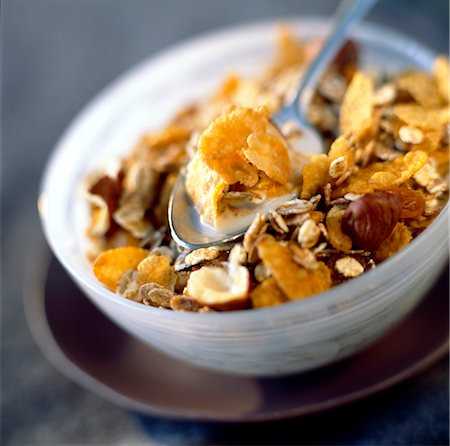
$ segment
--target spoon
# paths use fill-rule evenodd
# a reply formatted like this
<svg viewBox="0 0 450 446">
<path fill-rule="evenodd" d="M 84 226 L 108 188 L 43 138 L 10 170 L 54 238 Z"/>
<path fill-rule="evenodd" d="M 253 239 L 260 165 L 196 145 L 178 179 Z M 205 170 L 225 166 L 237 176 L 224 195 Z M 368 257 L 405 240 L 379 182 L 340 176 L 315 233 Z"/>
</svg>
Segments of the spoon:
<svg viewBox="0 0 450 446">
<path fill-rule="evenodd" d="M 309 123 L 306 117 L 306 110 L 314 92 L 314 88 L 321 75 L 341 47 L 346 38 L 350 27 L 363 18 L 378 0 L 342 0 L 334 15 L 331 30 L 316 58 L 311 62 L 303 75 L 295 95 L 291 102 L 286 105 L 270 118 L 272 122 L 278 129 L 288 122 L 292 121 L 300 128 L 301 136 L 295 144 L 307 148 L 308 153 L 322 153 L 324 150 L 321 136 Z M 261 206 L 256 206 L 254 214 L 247 215 L 240 222 L 239 228 L 229 232 L 223 232 L 208 226 L 202 222 L 199 212 L 193 205 L 185 188 L 185 175 L 181 173 L 174 187 L 169 202 L 168 217 L 171 234 L 176 243 L 188 249 L 193 249 L 231 242 L 244 234 L 257 212 L 264 213 L 277 208 L 282 202 L 294 197 L 280 197 L 269 201 Z"/>
</svg>

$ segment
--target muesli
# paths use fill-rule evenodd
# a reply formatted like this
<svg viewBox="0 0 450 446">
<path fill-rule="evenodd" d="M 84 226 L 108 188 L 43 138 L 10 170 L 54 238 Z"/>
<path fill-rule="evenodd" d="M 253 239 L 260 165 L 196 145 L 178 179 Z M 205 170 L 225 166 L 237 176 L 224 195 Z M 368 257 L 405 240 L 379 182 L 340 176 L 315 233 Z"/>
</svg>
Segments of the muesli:
<svg viewBox="0 0 450 446">
<path fill-rule="evenodd" d="M 86 190 L 92 213 L 88 233 L 92 248 L 89 254 L 95 277 L 108 288 L 126 298 L 143 304 L 176 310 L 205 312 L 265 307 L 311 296 L 362 274 L 396 253 L 427 228 L 448 200 L 449 124 L 449 63 L 446 57 L 436 58 L 431 74 L 411 69 L 389 77 L 381 72 L 365 72 L 358 68 L 358 47 L 352 42 L 347 42 L 320 81 L 308 111 L 309 119 L 322 134 L 327 150 L 326 154 L 309 155 L 307 146 L 299 152 L 291 143 L 299 136 L 294 124 L 277 130 L 269 118 L 292 94 L 303 68 L 316 53 L 321 41 L 300 42 L 286 27 L 279 32 L 276 57 L 265 69 L 251 79 L 234 74 L 228 76 L 212 96 L 179 112 L 160 132 L 143 135 L 133 151 L 122 161 L 117 173 L 90 176 Z M 186 187 L 206 223 L 220 228 L 221 218 L 273 197 L 290 196 L 276 209 L 256 216 L 244 236 L 235 243 L 188 251 L 178 246 L 170 236 L 167 219 L 168 202 L 173 185 L 181 171 L 186 172 Z"/>
</svg>

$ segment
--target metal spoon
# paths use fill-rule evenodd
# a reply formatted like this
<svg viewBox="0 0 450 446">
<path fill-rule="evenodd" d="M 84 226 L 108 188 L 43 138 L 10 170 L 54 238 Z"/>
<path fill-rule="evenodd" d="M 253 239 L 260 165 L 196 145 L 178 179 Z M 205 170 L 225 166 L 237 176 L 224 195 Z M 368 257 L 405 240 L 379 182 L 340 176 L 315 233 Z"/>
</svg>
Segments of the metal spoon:
<svg viewBox="0 0 450 446">
<path fill-rule="evenodd" d="M 312 97 L 316 83 L 321 75 L 343 44 L 351 26 L 363 18 L 378 0 L 342 0 L 334 15 L 331 30 L 316 58 L 311 62 L 303 75 L 295 96 L 292 101 L 271 117 L 272 122 L 279 128 L 289 121 L 294 121 L 300 129 L 302 137 L 296 143 L 310 153 L 320 153 L 324 151 L 322 139 L 318 132 L 310 125 L 306 117 L 307 107 Z M 199 213 L 192 203 L 185 189 L 185 175 L 181 173 L 173 189 L 169 204 L 168 215 L 169 225 L 172 237 L 180 245 L 186 248 L 195 249 L 230 242 L 240 237 L 247 229 L 251 221 L 244 221 L 237 231 L 230 233 L 224 233 L 202 224 Z M 255 206 L 255 213 L 270 210 L 270 204 L 265 210 Z M 271 202 L 273 209 L 280 205 L 276 200 Z"/>
</svg>

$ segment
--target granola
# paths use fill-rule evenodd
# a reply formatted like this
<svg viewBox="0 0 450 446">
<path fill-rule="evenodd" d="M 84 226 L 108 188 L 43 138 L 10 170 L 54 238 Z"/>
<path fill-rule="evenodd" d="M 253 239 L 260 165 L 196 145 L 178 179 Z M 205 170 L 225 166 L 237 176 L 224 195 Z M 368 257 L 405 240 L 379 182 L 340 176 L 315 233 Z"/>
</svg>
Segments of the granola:
<svg viewBox="0 0 450 446">
<path fill-rule="evenodd" d="M 132 152 L 120 162 L 116 172 L 90 175 L 86 182 L 86 195 L 91 214 L 87 235 L 92 244 L 93 273 L 101 283 L 124 298 L 147 305 L 180 311 L 208 312 L 267 307 L 311 296 L 359 276 L 395 254 L 427 228 L 448 201 L 449 123 L 449 60 L 442 56 L 437 58 L 430 73 L 414 70 L 376 77 L 358 68 L 358 46 L 348 41 L 320 80 L 308 110 L 309 119 L 322 134 L 328 152 L 317 156 L 292 148 L 300 130 L 291 122 L 279 130 L 271 123 L 270 116 L 289 99 L 304 67 L 316 53 L 319 41 L 301 42 L 285 27 L 278 35 L 278 51 L 273 62 L 252 79 L 230 74 L 210 97 L 182 110 L 159 132 L 143 135 Z M 185 172 L 187 190 L 206 223 L 220 228 L 221 220 L 229 214 L 239 215 L 246 210 L 256 214 L 245 235 L 234 243 L 188 251 L 171 240 L 167 222 L 167 208 L 171 190 L 180 172 Z M 254 212 L 265 199 L 290 195 L 278 208 L 262 214 Z"/>
</svg>

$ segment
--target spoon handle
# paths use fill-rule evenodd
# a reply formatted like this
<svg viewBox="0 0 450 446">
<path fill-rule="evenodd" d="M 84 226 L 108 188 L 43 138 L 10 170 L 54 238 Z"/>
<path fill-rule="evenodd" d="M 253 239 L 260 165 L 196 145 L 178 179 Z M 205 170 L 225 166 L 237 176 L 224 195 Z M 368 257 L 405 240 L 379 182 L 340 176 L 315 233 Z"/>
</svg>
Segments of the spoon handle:
<svg viewBox="0 0 450 446">
<path fill-rule="evenodd" d="M 310 100 L 315 86 L 319 76 L 321 75 L 345 40 L 348 35 L 348 31 L 351 26 L 365 16 L 373 6 L 377 0 L 342 0 L 334 14 L 331 29 L 319 53 L 307 69 L 302 78 L 295 97 L 290 105 L 302 114 Z M 300 110 L 298 108 L 298 103 L 301 99 Z"/>
</svg>

